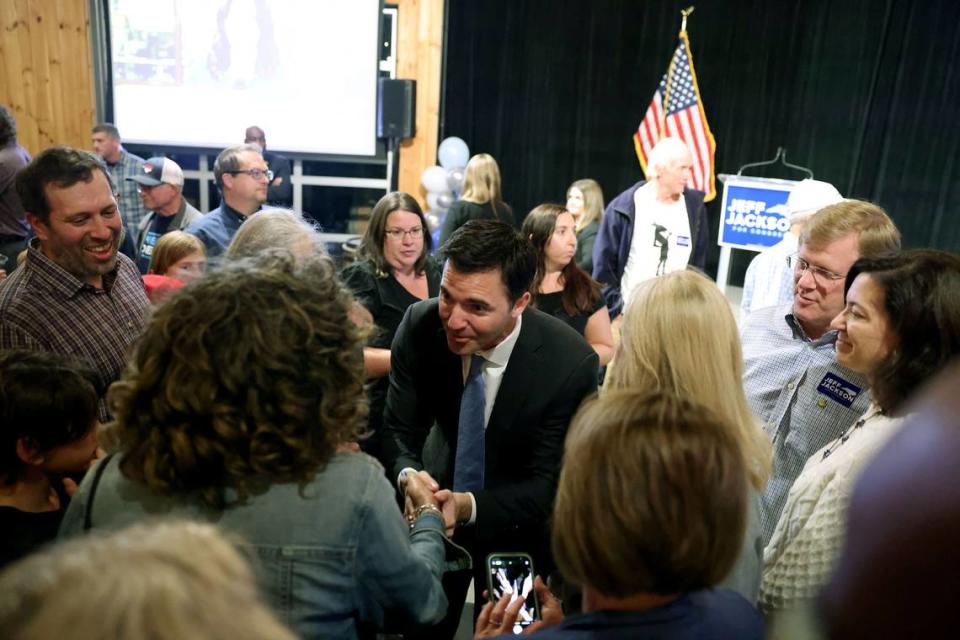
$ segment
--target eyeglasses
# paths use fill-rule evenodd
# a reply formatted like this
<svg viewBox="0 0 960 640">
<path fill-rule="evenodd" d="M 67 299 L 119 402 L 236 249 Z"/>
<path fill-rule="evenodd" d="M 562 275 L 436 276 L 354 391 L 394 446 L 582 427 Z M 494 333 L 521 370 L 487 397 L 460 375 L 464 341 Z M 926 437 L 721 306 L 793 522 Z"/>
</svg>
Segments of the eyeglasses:
<svg viewBox="0 0 960 640">
<path fill-rule="evenodd" d="M 419 239 L 423 233 L 423 226 L 419 226 L 408 229 L 400 229 L 398 228 L 385 230 L 385 234 L 395 240 L 398 240 L 409 235 L 413 239 Z"/>
<path fill-rule="evenodd" d="M 812 265 L 808 262 L 797 255 L 793 255 L 786 258 L 788 267 L 792 268 L 796 274 L 801 274 L 805 271 L 809 271 L 814 280 L 819 282 L 822 279 L 827 282 L 834 282 L 842 280 L 846 278 L 846 274 L 840 274 Z"/>
<path fill-rule="evenodd" d="M 270 170 L 263 170 L 256 168 L 254 169 L 229 171 L 226 173 L 235 174 L 248 174 L 255 180 L 259 180 L 264 178 L 268 181 L 272 181 L 274 177 L 274 172 Z"/>
</svg>

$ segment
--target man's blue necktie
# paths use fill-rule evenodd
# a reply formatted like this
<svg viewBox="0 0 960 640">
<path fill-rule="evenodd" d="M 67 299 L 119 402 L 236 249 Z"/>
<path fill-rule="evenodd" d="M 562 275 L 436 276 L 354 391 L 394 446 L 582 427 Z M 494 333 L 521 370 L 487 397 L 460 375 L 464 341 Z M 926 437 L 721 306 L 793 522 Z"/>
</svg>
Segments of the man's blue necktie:
<svg viewBox="0 0 960 640">
<path fill-rule="evenodd" d="M 453 487 L 455 492 L 468 492 L 482 489 L 484 481 L 484 438 L 485 390 L 481 371 L 484 358 L 474 353 L 471 360 L 470 370 L 464 386 L 460 407 Z"/>
</svg>

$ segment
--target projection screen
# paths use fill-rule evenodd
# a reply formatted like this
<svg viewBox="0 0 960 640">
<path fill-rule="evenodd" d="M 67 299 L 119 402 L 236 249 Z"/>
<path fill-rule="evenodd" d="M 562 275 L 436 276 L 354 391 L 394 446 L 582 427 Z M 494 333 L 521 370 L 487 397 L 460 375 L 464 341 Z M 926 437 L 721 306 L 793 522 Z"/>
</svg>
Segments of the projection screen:
<svg viewBox="0 0 960 640">
<path fill-rule="evenodd" d="M 109 0 L 114 119 L 125 142 L 216 149 L 242 142 L 245 127 L 256 124 L 265 130 L 268 146 L 273 150 L 317 154 L 371 156 L 376 153 L 375 129 L 381 0 L 113 0 Z"/>
</svg>

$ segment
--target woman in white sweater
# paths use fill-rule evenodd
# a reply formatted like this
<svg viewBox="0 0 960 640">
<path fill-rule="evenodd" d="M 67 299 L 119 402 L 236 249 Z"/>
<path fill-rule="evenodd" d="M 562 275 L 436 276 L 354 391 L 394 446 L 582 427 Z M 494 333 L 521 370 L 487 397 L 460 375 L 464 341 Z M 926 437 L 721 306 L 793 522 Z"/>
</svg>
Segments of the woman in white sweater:
<svg viewBox="0 0 960 640">
<path fill-rule="evenodd" d="M 892 257 L 858 260 L 847 275 L 845 285 L 846 307 L 830 326 L 838 331 L 836 347 L 838 363 L 868 376 L 874 401 L 865 414 L 836 440 L 811 456 L 790 492 L 786 506 L 765 552 L 760 604 L 765 613 L 814 597 L 830 576 L 844 540 L 847 508 L 856 479 L 863 468 L 894 433 L 904 417 L 905 401 L 960 352 L 960 256 L 934 250 L 912 250 Z"/>
</svg>

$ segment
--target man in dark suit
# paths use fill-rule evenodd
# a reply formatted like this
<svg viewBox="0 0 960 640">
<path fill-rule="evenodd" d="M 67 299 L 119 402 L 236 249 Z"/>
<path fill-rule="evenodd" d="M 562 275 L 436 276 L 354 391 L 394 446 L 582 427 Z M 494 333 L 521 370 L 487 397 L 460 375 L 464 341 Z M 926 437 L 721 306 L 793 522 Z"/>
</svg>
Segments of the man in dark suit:
<svg viewBox="0 0 960 640">
<path fill-rule="evenodd" d="M 583 337 L 562 322 L 529 306 L 529 289 L 537 264 L 532 247 L 509 226 L 500 221 L 480 220 L 468 222 L 452 235 L 444 249 L 445 261 L 440 297 L 410 306 L 392 344 L 390 382 L 384 418 L 386 458 L 402 486 L 404 474 L 416 473 L 436 491 L 454 539 L 472 553 L 477 595 L 486 588 L 485 561 L 489 552 L 523 551 L 532 554 L 537 572 L 545 575 L 552 567 L 548 530 L 567 428 L 582 399 L 596 390 L 598 358 Z M 450 606 L 444 626 L 430 630 L 429 637 L 453 637 L 469 582 L 469 572 L 448 575 L 444 582 Z M 450 449 L 428 472 L 421 452 L 432 424 Z"/>
</svg>

